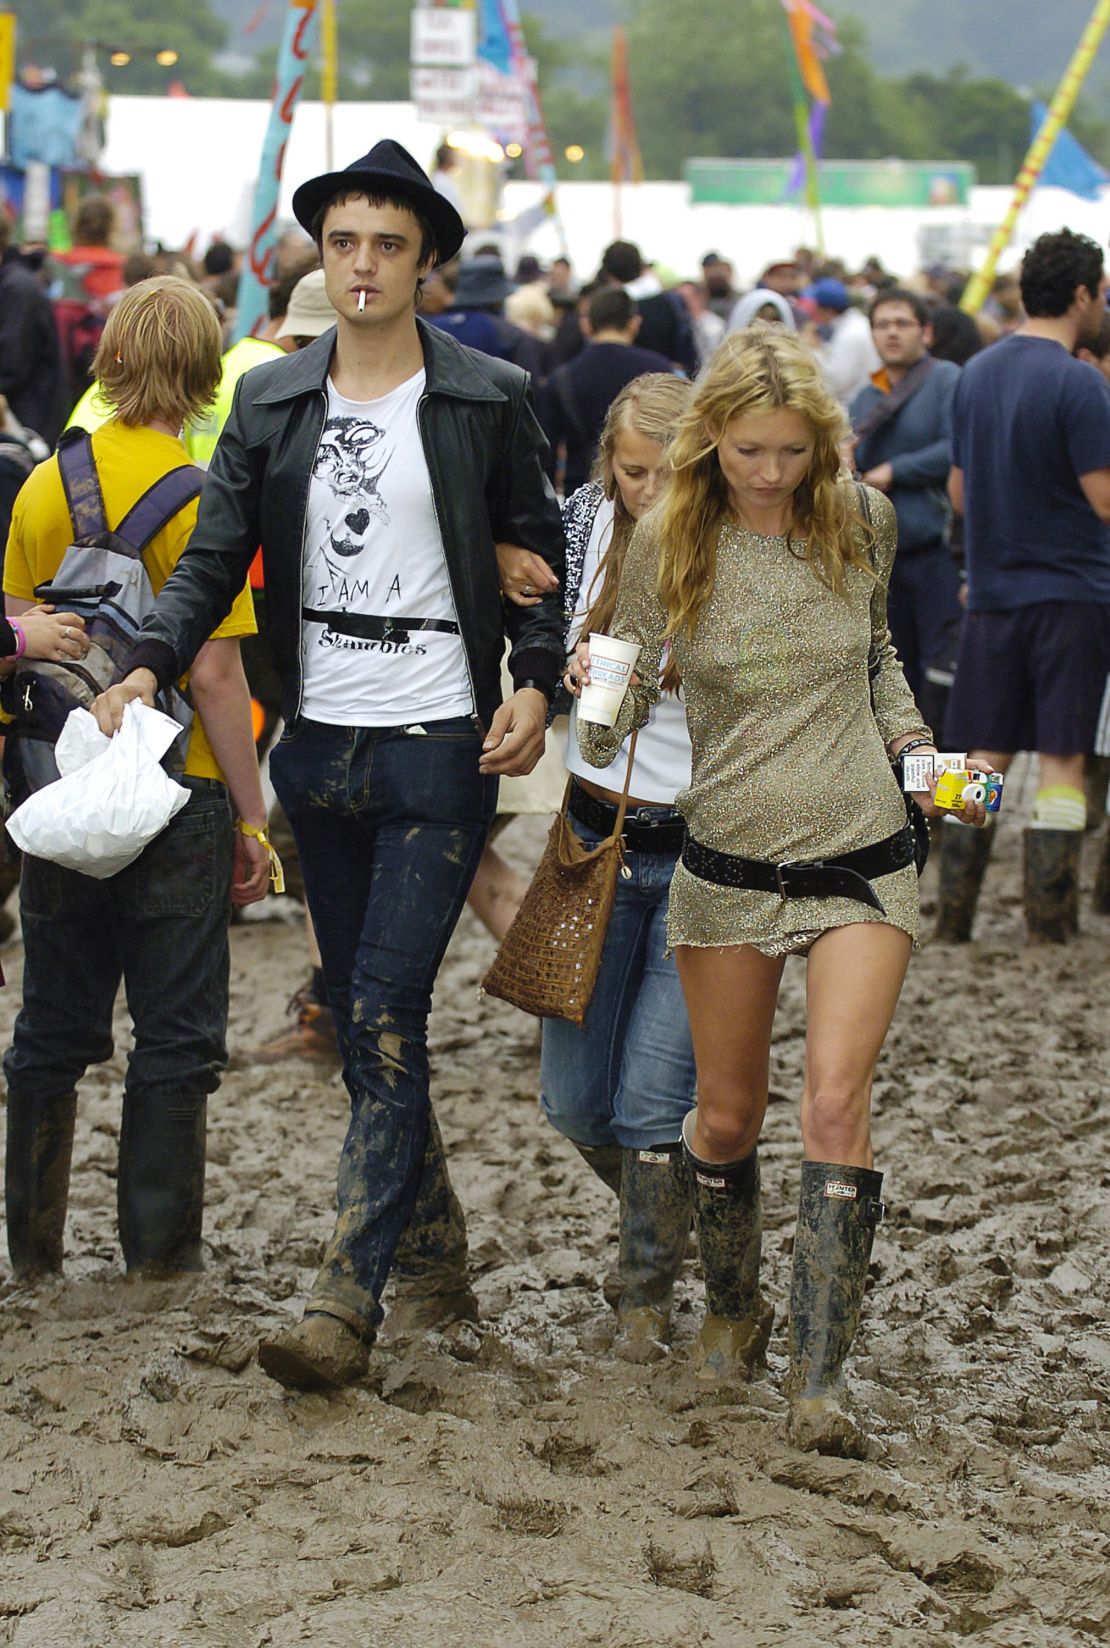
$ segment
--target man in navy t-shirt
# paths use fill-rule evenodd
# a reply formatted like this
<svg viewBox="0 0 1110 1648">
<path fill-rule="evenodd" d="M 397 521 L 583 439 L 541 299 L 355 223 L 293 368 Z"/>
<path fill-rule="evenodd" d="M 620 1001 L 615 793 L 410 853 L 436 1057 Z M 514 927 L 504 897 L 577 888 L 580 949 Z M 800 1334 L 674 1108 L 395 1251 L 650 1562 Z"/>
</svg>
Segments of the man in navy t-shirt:
<svg viewBox="0 0 1110 1648">
<path fill-rule="evenodd" d="M 568 499 L 575 490 L 589 480 L 604 422 L 613 401 L 627 384 L 645 373 L 671 373 L 671 362 L 655 351 L 639 347 L 635 341 L 640 329 L 640 318 L 631 299 L 621 287 L 599 289 L 590 300 L 587 331 L 591 341 L 586 349 L 551 374 L 540 396 L 538 410 L 541 425 L 551 448 L 549 473 L 554 481 L 558 454 L 564 448 L 563 493 Z"/>
<path fill-rule="evenodd" d="M 948 748 L 969 751 L 1003 772 L 1019 749 L 1038 752 L 1039 783 L 1025 844 L 1025 911 L 1030 940 L 1066 942 L 1077 929 L 1078 859 L 1085 814 L 1083 778 L 1110 678 L 1110 386 L 1096 368 L 1073 358 L 1075 346 L 1096 334 L 1105 311 L 1107 286 L 1101 248 L 1086 237 L 1065 230 L 1040 236 L 1022 262 L 1021 291 L 1027 319 L 1017 331 L 968 362 L 954 396 L 950 497 L 965 519 L 967 611 L 944 738 Z M 940 936 L 959 941 L 970 937 L 972 914 L 991 839 L 990 833 L 946 830 L 942 858 Z M 976 853 L 964 848 L 963 835 L 984 837 Z"/>
</svg>

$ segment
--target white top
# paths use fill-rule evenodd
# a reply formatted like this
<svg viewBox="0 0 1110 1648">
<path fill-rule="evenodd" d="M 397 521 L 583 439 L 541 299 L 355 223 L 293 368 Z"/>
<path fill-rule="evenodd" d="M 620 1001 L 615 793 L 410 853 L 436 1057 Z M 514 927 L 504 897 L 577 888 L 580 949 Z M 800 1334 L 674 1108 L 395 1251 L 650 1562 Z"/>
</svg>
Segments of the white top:
<svg viewBox="0 0 1110 1648">
<path fill-rule="evenodd" d="M 417 421 L 417 407 L 426 382 L 423 369 L 387 395 L 371 402 L 348 401 L 329 382 L 327 415 L 314 462 L 307 513 L 302 582 L 303 714 L 310 719 L 338 725 L 389 726 L 474 714 L 475 706 Z M 403 628 L 403 619 L 444 621 L 451 630 Z M 362 635 L 344 630 L 341 615 L 366 621 Z M 377 633 L 388 618 L 401 633 Z"/>
<path fill-rule="evenodd" d="M 678 793 L 691 783 L 691 747 L 684 704 L 679 696 L 665 692 L 652 708 L 647 723 L 639 730 L 630 793 L 647 804 L 673 806 Z M 612 502 L 604 498 L 598 509 L 585 553 L 578 605 L 570 631 L 569 646 L 573 651 L 593 595 L 600 591 L 600 581 L 594 586 L 599 565 L 611 541 L 615 510 Z M 615 760 L 603 770 L 586 762 L 579 751 L 576 732 L 578 704 L 576 700 L 568 732 L 566 766 L 568 772 L 611 791 L 623 792 L 627 769 L 628 741 L 623 745 Z"/>
<path fill-rule="evenodd" d="M 846 409 L 882 364 L 873 341 L 870 323 L 861 310 L 850 307 L 833 320 L 829 339 L 821 343 L 816 353 L 828 387 Z"/>
</svg>

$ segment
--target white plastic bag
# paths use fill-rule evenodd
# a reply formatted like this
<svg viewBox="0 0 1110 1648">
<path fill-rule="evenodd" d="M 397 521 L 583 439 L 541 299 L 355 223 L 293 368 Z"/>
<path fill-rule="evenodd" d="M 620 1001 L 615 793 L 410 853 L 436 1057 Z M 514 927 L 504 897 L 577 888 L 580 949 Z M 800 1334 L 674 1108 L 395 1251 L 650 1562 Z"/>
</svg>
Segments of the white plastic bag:
<svg viewBox="0 0 1110 1648">
<path fill-rule="evenodd" d="M 92 713 L 80 707 L 70 712 L 54 750 L 61 777 L 33 794 L 10 815 L 7 828 L 21 851 L 102 880 L 111 877 L 129 865 L 188 801 L 190 791 L 170 778 L 159 762 L 181 729 L 178 721 L 135 700 L 126 705 L 121 729 L 112 739 L 101 732 Z"/>
</svg>

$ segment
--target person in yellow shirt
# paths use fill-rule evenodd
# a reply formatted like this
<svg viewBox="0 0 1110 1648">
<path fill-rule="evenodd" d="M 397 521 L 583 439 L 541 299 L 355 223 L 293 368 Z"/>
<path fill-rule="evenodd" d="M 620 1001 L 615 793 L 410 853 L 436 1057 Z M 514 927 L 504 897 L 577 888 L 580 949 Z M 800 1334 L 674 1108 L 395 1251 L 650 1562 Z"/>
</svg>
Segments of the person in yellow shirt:
<svg viewBox="0 0 1110 1648">
<path fill-rule="evenodd" d="M 262 898 L 270 876 L 263 803 L 238 640 L 255 629 L 250 592 L 245 586 L 192 665 L 188 681 L 195 708 L 182 781 L 191 793 L 187 804 L 129 868 L 101 882 L 40 859 L 26 859 L 20 893 L 25 956 L 23 1002 L 3 1064 L 8 1087 L 6 1185 L 9 1252 L 18 1278 L 61 1271 L 77 1085 L 88 1065 L 111 1057 L 113 1003 L 122 980 L 134 1026 L 123 1097 L 118 1179 L 119 1233 L 127 1270 L 161 1273 L 200 1269 L 207 1096 L 216 1090 L 226 1058 L 229 907 Z M 220 375 L 220 327 L 209 302 L 194 286 L 174 277 L 156 277 L 133 286 L 112 309 L 98 351 L 94 371 L 116 415 L 90 437 L 108 525 L 113 530 L 156 480 L 188 462 L 179 430 L 210 403 Z M 53 578 L 74 535 L 57 456 L 35 468 L 16 500 L 4 567 L 5 610 L 16 620 L 35 603 L 34 587 Z M 196 499 L 178 512 L 144 550 L 144 563 L 157 593 L 186 549 L 196 518 Z"/>
</svg>

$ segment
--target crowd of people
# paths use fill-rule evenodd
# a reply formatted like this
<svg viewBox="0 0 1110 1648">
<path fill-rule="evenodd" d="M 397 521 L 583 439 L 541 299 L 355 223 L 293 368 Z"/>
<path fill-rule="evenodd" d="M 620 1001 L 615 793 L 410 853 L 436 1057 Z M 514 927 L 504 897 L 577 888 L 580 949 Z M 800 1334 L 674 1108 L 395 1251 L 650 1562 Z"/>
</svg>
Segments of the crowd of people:
<svg viewBox="0 0 1110 1648">
<path fill-rule="evenodd" d="M 979 798 L 942 812 L 927 771 L 907 796 L 904 762 L 949 750 L 998 775 L 1023 751 L 1036 757 L 1039 780 L 1025 837 L 1024 906 L 1030 940 L 1067 943 L 1079 926 L 1079 844 L 1104 809 L 1110 717 L 1110 337 L 1102 249 L 1068 230 L 1040 237 L 976 320 L 958 310 L 959 276 L 940 269 L 900 282 L 873 260 L 856 275 L 801 248 L 741 293 L 730 261 L 708 253 L 697 278 L 666 284 L 631 242 L 610 244 L 591 283 L 525 258 L 510 280 L 495 242 L 469 247 L 457 205 L 398 144 L 384 140 L 349 166 L 300 185 L 260 335 L 231 344 L 237 254 L 216 242 L 201 263 L 115 255 L 109 217 L 85 204 L 65 276 L 6 247 L 0 368 L 12 458 L 0 672 L 10 678 L 5 768 L 14 799 L 34 786 L 42 681 L 68 681 L 112 733 L 131 705 L 187 690 L 193 712 L 174 759 L 189 802 L 128 870 L 101 882 L 36 857 L 22 864 L 23 999 L 7 1054 L 6 1220 L 13 1269 L 26 1282 L 60 1273 L 78 1086 L 87 1066 L 111 1055 L 113 999 L 123 981 L 134 1026 L 120 1131 L 118 1231 L 128 1271 L 178 1274 L 202 1265 L 206 1107 L 226 1062 L 230 917 L 268 896 L 284 828 L 303 884 L 310 973 L 291 1032 L 257 1056 L 340 1059 L 352 1110 L 338 1168 L 336 1224 L 301 1320 L 258 1346 L 264 1371 L 289 1388 L 336 1388 L 364 1375 L 392 1276 L 398 1317 L 413 1332 L 475 1316 L 464 1222 L 430 1100 L 426 1029 L 436 975 L 466 898 L 500 939 L 524 893 L 489 843 L 534 769 L 555 773 L 534 810 L 553 812 L 568 775 L 567 818 L 589 848 L 608 840 L 623 808 L 623 868 L 585 1021 L 543 1020 L 541 1111 L 618 1199 L 617 1354 L 639 1362 L 667 1355 L 673 1289 L 695 1231 L 707 1302 L 694 1360 L 697 1379 L 728 1392 L 762 1371 L 775 1309 L 761 1287 L 760 1133 L 767 1103 L 773 1020 L 787 956 L 807 967 L 806 1072 L 799 1103 L 802 1156 L 789 1314 L 788 1435 L 802 1449 L 861 1455 L 868 1446 L 844 1384 L 883 1198 L 870 1132 L 871 1081 L 921 927 L 918 881 L 930 835 L 939 848 L 940 940 L 968 941 L 997 823 Z M 108 538 L 142 561 L 153 599 L 99 678 L 104 590 L 57 588 L 70 546 Z M 591 632 L 636 644 L 640 660 L 612 727 L 585 718 Z M 182 488 L 170 515 L 135 524 L 171 484 Z M 1110 911 L 1110 870 L 1104 845 L 1095 905 Z"/>
</svg>

